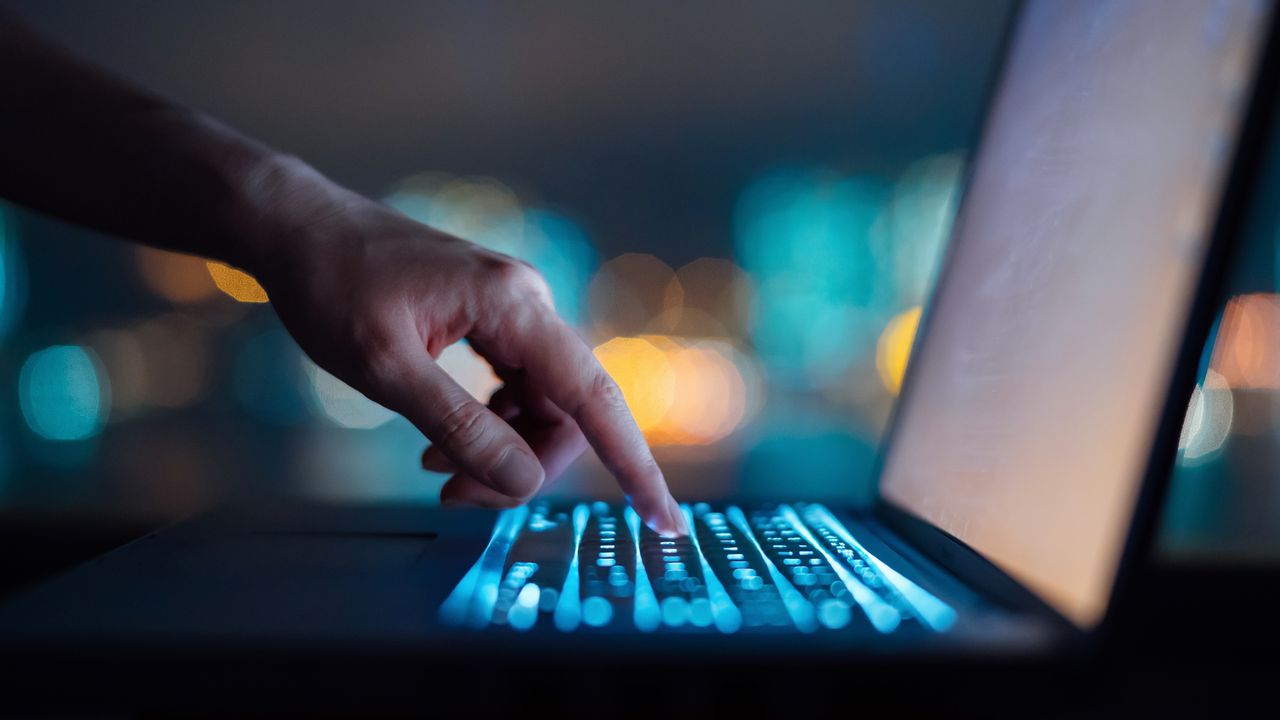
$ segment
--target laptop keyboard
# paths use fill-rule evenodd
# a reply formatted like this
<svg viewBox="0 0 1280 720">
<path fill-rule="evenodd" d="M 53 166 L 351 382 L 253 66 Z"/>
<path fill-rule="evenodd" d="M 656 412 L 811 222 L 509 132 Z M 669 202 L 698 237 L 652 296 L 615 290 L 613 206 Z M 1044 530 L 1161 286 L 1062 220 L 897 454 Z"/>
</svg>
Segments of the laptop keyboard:
<svg viewBox="0 0 1280 720">
<path fill-rule="evenodd" d="M 444 623 L 478 629 L 501 628 L 522 632 L 540 628 L 567 633 L 618 630 L 724 633 L 753 632 L 825 632 L 858 629 L 889 634 L 908 624 L 943 633 L 953 625 L 956 611 L 872 554 L 821 504 L 772 505 L 746 510 L 734 505 L 718 509 L 704 503 L 682 507 L 693 533 L 682 538 L 664 538 L 645 527 L 633 510 L 600 502 L 561 506 L 538 500 L 528 506 L 501 511 L 485 551 L 439 609 Z"/>
</svg>

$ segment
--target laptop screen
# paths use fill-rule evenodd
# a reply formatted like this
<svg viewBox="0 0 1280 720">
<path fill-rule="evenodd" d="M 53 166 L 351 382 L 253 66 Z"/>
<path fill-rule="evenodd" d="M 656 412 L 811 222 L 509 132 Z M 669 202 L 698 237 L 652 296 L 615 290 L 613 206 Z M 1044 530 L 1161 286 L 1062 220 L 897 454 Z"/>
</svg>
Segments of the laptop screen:
<svg viewBox="0 0 1280 720">
<path fill-rule="evenodd" d="M 1260 47 L 1269 4 L 1250 0 L 1031 0 L 1022 11 L 952 242 L 954 248 L 929 312 L 927 339 L 918 346 L 880 488 L 889 501 L 965 541 L 1083 628 L 1103 618 L 1186 322 Z"/>
</svg>

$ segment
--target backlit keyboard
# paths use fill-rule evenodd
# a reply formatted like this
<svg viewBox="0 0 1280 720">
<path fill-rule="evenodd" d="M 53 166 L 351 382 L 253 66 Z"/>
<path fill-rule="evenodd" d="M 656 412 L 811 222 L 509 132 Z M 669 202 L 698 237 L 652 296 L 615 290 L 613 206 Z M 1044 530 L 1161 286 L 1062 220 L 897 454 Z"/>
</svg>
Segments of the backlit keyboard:
<svg viewBox="0 0 1280 720">
<path fill-rule="evenodd" d="M 949 629 L 957 616 L 952 608 L 870 553 L 832 513 L 820 504 L 773 505 L 746 511 L 736 505 L 717 510 L 704 503 L 682 507 L 693 533 L 683 538 L 666 539 L 648 529 L 630 507 L 620 508 L 599 502 L 562 508 L 542 501 L 500 513 L 487 548 L 439 609 L 445 623 L 479 629 L 502 627 L 524 632 L 543 625 L 564 632 L 603 630 L 718 632 L 830 631 L 860 627 L 887 634 L 910 622 L 940 633 Z"/>
</svg>

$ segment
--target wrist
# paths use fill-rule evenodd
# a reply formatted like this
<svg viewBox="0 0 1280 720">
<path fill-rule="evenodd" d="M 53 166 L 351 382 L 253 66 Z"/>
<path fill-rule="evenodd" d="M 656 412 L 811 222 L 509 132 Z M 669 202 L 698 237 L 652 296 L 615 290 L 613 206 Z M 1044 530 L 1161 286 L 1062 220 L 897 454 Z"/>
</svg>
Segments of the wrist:
<svg viewBox="0 0 1280 720">
<path fill-rule="evenodd" d="M 295 252 L 298 245 L 306 242 L 306 229 L 365 201 L 362 197 L 336 184 L 296 157 L 278 153 L 267 153 L 253 159 L 241 173 L 238 197 L 230 217 L 231 242 L 227 260 L 255 275 L 265 275 L 286 256 Z"/>
</svg>

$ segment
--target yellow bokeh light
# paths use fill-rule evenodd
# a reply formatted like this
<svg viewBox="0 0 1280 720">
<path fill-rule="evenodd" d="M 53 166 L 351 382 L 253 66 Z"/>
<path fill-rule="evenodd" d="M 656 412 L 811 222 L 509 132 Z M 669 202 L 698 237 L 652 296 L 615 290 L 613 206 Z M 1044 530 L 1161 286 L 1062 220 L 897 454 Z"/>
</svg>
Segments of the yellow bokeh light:
<svg viewBox="0 0 1280 720">
<path fill-rule="evenodd" d="M 210 299 L 216 295 L 217 289 L 206 269 L 204 260 L 194 256 L 143 247 L 138 247 L 135 256 L 139 275 L 149 289 L 173 303 L 194 303 Z"/>
<path fill-rule="evenodd" d="M 647 434 L 656 429 L 671 406 L 675 395 L 675 375 L 666 353 L 654 341 L 663 342 L 658 338 L 617 337 L 595 348 L 594 353 L 597 359 L 618 385 L 628 406 L 641 430 Z"/>
<path fill-rule="evenodd" d="M 208 273 L 217 288 L 227 295 L 240 302 L 247 303 L 265 303 L 270 300 L 264 288 L 249 274 L 219 262 L 210 261 L 206 263 Z"/>
<path fill-rule="evenodd" d="M 876 354 L 876 366 L 885 387 L 890 393 L 896 395 L 900 391 L 922 312 L 920 307 L 915 307 L 895 316 L 887 325 L 878 340 Z"/>
</svg>

